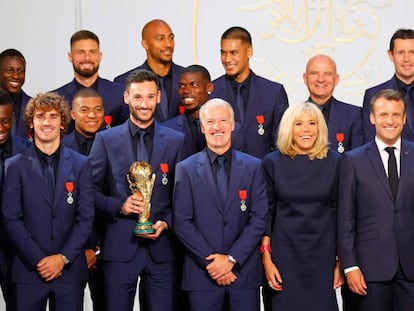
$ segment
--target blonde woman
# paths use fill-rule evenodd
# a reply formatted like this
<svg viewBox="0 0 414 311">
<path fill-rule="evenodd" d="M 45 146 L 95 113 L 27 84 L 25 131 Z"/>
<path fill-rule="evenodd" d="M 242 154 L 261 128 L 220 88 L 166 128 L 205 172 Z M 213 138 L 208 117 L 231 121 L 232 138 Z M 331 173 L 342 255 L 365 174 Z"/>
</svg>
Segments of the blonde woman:
<svg viewBox="0 0 414 311">
<path fill-rule="evenodd" d="M 328 147 L 328 130 L 321 111 L 312 103 L 303 103 L 288 107 L 282 118 L 277 139 L 278 150 L 267 155 L 263 161 L 267 179 L 270 207 L 268 226 L 260 248 L 267 281 L 273 290 L 272 299 L 272 308 L 277 311 L 312 310 L 338 310 L 334 288 L 342 285 L 342 278 L 336 258 L 336 238 L 335 233 L 337 172 L 339 156 L 335 151 L 330 151 Z"/>
</svg>

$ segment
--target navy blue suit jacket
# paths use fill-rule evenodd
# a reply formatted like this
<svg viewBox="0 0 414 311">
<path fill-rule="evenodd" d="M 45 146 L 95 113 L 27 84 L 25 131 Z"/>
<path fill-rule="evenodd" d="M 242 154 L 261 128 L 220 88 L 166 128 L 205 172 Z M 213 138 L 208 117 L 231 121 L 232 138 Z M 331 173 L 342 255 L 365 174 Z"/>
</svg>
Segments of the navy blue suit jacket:
<svg viewBox="0 0 414 311">
<path fill-rule="evenodd" d="M 123 124 L 108 130 L 97 133 L 89 156 L 91 162 L 95 189 L 96 207 L 98 212 L 106 217 L 106 221 L 103 259 L 106 261 L 127 262 L 135 255 L 138 247 L 148 247 L 153 260 L 157 262 L 165 262 L 174 260 L 172 237 L 169 231 L 164 231 L 158 239 L 149 241 L 135 236 L 133 231 L 139 215 L 125 216 L 118 214 L 123 203 L 131 194 L 126 177 L 130 166 L 136 159 L 133 149 L 128 120 Z M 182 154 L 184 149 L 184 138 L 183 134 L 155 123 L 152 155 L 150 163 L 156 175 L 151 201 L 151 213 L 150 220 L 154 223 L 158 220 L 166 221 L 170 228 L 172 219 L 172 211 L 171 202 L 175 167 L 176 163 L 186 156 Z M 162 172 L 159 163 L 166 163 L 168 167 L 167 177 L 168 181 L 167 185 L 162 184 Z"/>
<path fill-rule="evenodd" d="M 22 90 L 21 89 L 22 97 L 20 111 L 20 116 L 19 120 L 15 120 L 11 131 L 12 133 L 25 138 L 28 138 L 28 130 L 25 124 L 24 117 L 25 113 L 25 109 L 29 100 L 32 98 L 28 95 Z"/>
<path fill-rule="evenodd" d="M 381 90 L 390 89 L 399 90 L 399 89 L 395 75 L 389 80 L 384 82 L 376 86 L 370 88 L 365 91 L 363 102 L 363 127 L 364 143 L 371 141 L 375 136 L 375 127 L 371 124 L 370 119 L 370 102 L 373 97 Z M 410 141 L 414 141 L 414 128 L 410 128 L 409 124 L 412 124 L 414 127 L 414 117 L 407 114 L 407 119 L 402 134 L 402 138 L 406 139 Z M 414 105 L 412 102 L 411 105 Z"/>
<path fill-rule="evenodd" d="M 387 281 L 392 279 L 400 265 L 405 275 L 410 281 L 414 281 L 414 210 L 413 206 L 414 198 L 414 143 L 402 140 L 401 146 L 399 187 L 396 201 L 394 201 L 377 145 L 372 141 L 358 148 L 344 154 L 340 167 L 338 211 L 338 239 L 341 264 L 344 269 L 353 266 L 359 266 L 367 281 Z"/>
<path fill-rule="evenodd" d="M 331 101 L 331 105 L 328 122 L 328 137 L 331 149 L 338 150 L 338 146 L 337 133 L 344 133 L 344 138 L 343 145 L 345 151 L 353 149 L 362 145 L 363 141 L 362 122 L 362 113 L 361 108 L 353 105 L 341 102 L 332 97 Z"/>
<path fill-rule="evenodd" d="M 179 115 L 179 107 L 181 104 L 181 100 L 178 94 L 178 84 L 183 67 L 173 63 L 171 68 L 172 72 L 172 88 L 170 96 L 168 102 L 168 119 L 170 119 L 178 115 Z M 143 64 L 120 75 L 115 78 L 114 81 L 125 86 L 128 75 L 132 72 L 139 69 L 144 69 L 152 72 L 146 61 Z M 158 104 L 156 111 L 156 115 L 155 116 L 157 121 L 162 122 L 166 121 Z M 161 96 L 165 96 L 163 93 Z"/>
<path fill-rule="evenodd" d="M 63 145 L 79 153 L 80 153 L 80 151 L 78 143 L 76 139 L 75 132 L 75 130 L 70 133 L 64 136 L 61 141 L 62 145 Z"/>
<path fill-rule="evenodd" d="M 224 206 L 221 202 L 208 155 L 206 149 L 179 163 L 176 168 L 176 178 L 174 192 L 174 231 L 188 251 L 185 256 L 183 272 L 183 290 L 211 290 L 219 287 L 215 281 L 211 279 L 206 270 L 207 262 L 205 258 L 213 253 L 230 254 L 239 262 L 234 266 L 233 271 L 237 276 L 237 281 L 230 286 L 234 288 L 255 288 L 260 285 L 261 277 L 261 259 L 258 249 L 265 229 L 268 206 L 264 177 L 260 159 L 256 158 L 238 151 L 233 151 L 229 177 L 229 189 L 227 198 Z M 246 210 L 243 210 L 240 194 L 240 190 L 245 190 L 247 194 L 245 200 Z"/>
<path fill-rule="evenodd" d="M 56 179 L 56 189 L 54 199 L 51 200 L 47 179 L 34 146 L 21 153 L 7 160 L 5 168 L 5 180 L 3 188 L 2 210 L 5 228 L 14 246 L 15 254 L 12 264 L 12 282 L 31 283 L 43 282 L 37 272 L 36 265 L 45 256 L 62 253 L 70 260 L 70 264 L 64 267 L 62 276 L 54 282 L 75 282 L 85 281 L 89 278 L 84 253 L 84 245 L 91 231 L 94 214 L 94 206 L 91 173 L 91 169 L 87 158 L 65 147 L 61 147 L 59 162 Z M 68 193 L 66 182 L 73 182 L 72 196 L 74 200 L 72 204 L 67 203 Z"/>
<path fill-rule="evenodd" d="M 275 149 L 275 144 L 278 126 L 281 118 L 288 105 L 288 100 L 286 92 L 282 84 L 276 83 L 256 75 L 251 70 L 251 78 L 248 102 L 247 102 L 244 122 L 241 122 L 238 114 L 235 115 L 236 122 L 242 124 L 240 134 L 244 141 L 244 146 L 241 151 L 248 153 L 259 158 L 264 158 L 264 155 Z M 235 111 L 237 111 L 236 105 L 236 101 L 230 80 L 225 74 L 213 81 L 214 85 L 214 91 L 211 98 L 216 97 L 222 98 L 230 103 Z M 259 123 L 256 118 L 258 116 L 264 116 L 264 135 L 259 135 L 258 130 Z"/>
<path fill-rule="evenodd" d="M 127 105 L 125 104 L 123 95 L 125 88 L 123 85 L 98 77 L 97 91 L 101 96 L 103 100 L 103 104 L 104 108 L 105 116 L 112 116 L 112 121 L 110 125 L 112 127 L 123 123 L 129 116 L 129 110 Z M 64 98 L 68 103 L 71 108 L 72 106 L 72 101 L 74 96 L 77 91 L 75 80 L 72 81 L 57 89 L 53 91 L 56 92 Z M 68 133 L 74 129 L 74 121 L 72 120 L 68 129 Z M 105 121 L 101 129 L 102 130 L 106 129 Z"/>
</svg>

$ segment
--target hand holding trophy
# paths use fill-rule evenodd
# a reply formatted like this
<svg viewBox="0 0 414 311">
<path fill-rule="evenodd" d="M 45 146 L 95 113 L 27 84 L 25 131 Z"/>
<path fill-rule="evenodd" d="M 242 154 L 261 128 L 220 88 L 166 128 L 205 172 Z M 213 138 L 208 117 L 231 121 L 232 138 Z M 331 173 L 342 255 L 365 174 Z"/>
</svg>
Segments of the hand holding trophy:
<svg viewBox="0 0 414 311">
<path fill-rule="evenodd" d="M 138 222 L 136 224 L 134 231 L 135 235 L 149 234 L 154 233 L 153 224 L 149 219 L 150 215 L 151 204 L 150 202 L 155 180 L 155 175 L 152 168 L 150 164 L 144 161 L 137 161 L 131 164 L 129 171 L 127 175 L 127 178 L 131 192 L 143 198 L 144 203 L 144 207 L 143 211 L 139 216 Z"/>
</svg>

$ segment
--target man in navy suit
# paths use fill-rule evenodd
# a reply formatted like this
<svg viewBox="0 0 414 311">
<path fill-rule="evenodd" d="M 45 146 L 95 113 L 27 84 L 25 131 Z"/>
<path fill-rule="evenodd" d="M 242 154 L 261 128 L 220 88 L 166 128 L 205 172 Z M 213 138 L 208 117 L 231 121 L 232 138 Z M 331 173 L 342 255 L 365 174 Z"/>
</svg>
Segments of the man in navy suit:
<svg viewBox="0 0 414 311">
<path fill-rule="evenodd" d="M 30 142 L 26 139 L 15 135 L 11 133 L 13 122 L 13 101 L 7 91 L 0 90 L 0 190 L 2 186 L 4 165 L 5 160 L 12 156 L 22 152 L 30 146 Z M 10 277 L 10 268 L 13 252 L 12 247 L 2 224 L 0 227 L 0 283 L 6 305 L 6 311 L 14 310 L 15 306 L 13 289 Z"/>
<path fill-rule="evenodd" d="M 105 216 L 106 222 L 103 249 L 104 271 L 107 300 L 107 310 L 133 310 L 134 299 L 138 277 L 141 281 L 140 299 L 143 310 L 174 310 L 177 291 L 176 259 L 174 237 L 171 232 L 172 212 L 171 205 L 175 166 L 177 162 L 184 158 L 184 135 L 161 125 L 154 120 L 156 107 L 160 99 L 160 92 L 157 85 L 157 77 L 154 73 L 144 70 L 138 70 L 131 73 L 127 80 L 124 97 L 130 111 L 130 119 L 122 125 L 97 133 L 90 155 L 94 181 L 97 212 Z M 131 194 L 126 176 L 132 163 L 138 160 L 150 163 L 156 176 L 152 193 L 150 219 L 153 224 L 154 233 L 135 236 L 134 229 L 138 217 L 143 211 L 144 203 L 141 197 L 136 194 Z"/>
<path fill-rule="evenodd" d="M 306 70 L 303 75 L 303 79 L 309 91 L 309 101 L 315 104 L 322 112 L 328 125 L 329 133 L 329 138 L 330 148 L 341 153 L 345 151 L 350 150 L 362 145 L 362 119 L 361 108 L 339 101 L 333 97 L 334 90 L 339 81 L 339 76 L 337 73 L 335 61 L 326 55 L 316 55 L 309 60 L 306 66 Z"/>
<path fill-rule="evenodd" d="M 88 156 L 90 152 L 95 135 L 100 129 L 104 121 L 104 110 L 102 98 L 94 88 L 82 88 L 73 96 L 71 116 L 75 123 L 75 128 L 70 134 L 65 136 L 62 140 L 62 145 L 66 146 L 84 155 Z M 92 232 L 88 240 L 85 250 L 85 254 L 89 272 L 89 278 L 88 283 L 94 311 L 103 311 L 106 309 L 102 263 L 99 255 L 101 251 L 101 245 L 104 234 L 104 224 L 101 216 L 96 214 Z"/>
<path fill-rule="evenodd" d="M 262 279 L 259 249 L 261 236 L 264 233 L 268 208 L 265 183 L 260 160 L 244 153 L 231 149 L 231 133 L 235 125 L 233 111 L 229 103 L 221 99 L 210 99 L 200 110 L 201 128 L 206 138 L 207 148 L 179 163 L 176 168 L 176 178 L 174 192 L 174 231 L 187 250 L 185 254 L 182 285 L 184 290 L 188 291 L 191 309 L 195 311 L 206 310 L 259 310 L 259 287 Z"/>
<path fill-rule="evenodd" d="M 371 101 L 371 110 L 370 119 L 375 128 L 375 139 L 361 147 L 345 153 L 340 168 L 338 210 L 338 230 L 339 258 L 350 288 L 355 293 L 361 296 L 360 311 L 387 311 L 392 310 L 405 311 L 414 310 L 414 211 L 413 207 L 414 197 L 414 144 L 400 137 L 406 120 L 406 107 L 403 95 L 395 90 L 388 89 L 379 92 Z"/>
<path fill-rule="evenodd" d="M 98 36 L 89 30 L 81 30 L 74 33 L 70 40 L 70 51 L 68 54 L 69 61 L 72 63 L 74 72 L 74 79 L 70 82 L 54 90 L 59 94 L 71 105 L 75 93 L 79 90 L 86 87 L 94 88 L 102 97 L 105 111 L 105 122 L 101 125 L 101 130 L 123 123 L 128 117 L 128 110 L 123 101 L 123 93 L 124 89 L 123 85 L 112 82 L 99 76 L 98 72 L 100 63 L 102 59 L 102 53 L 100 50 L 100 44 Z M 74 128 L 74 122 L 71 122 L 68 131 L 69 134 Z"/>
<path fill-rule="evenodd" d="M 179 115 L 179 111 L 180 99 L 178 95 L 178 82 L 180 77 L 180 73 L 183 67 L 178 65 L 173 62 L 173 56 L 175 44 L 174 40 L 175 36 L 170 27 L 165 21 L 158 19 L 154 19 L 145 24 L 142 30 L 141 46 L 145 49 L 147 57 L 146 61 L 141 65 L 118 76 L 113 81 L 125 85 L 128 75 L 133 71 L 140 69 L 148 70 L 153 72 L 158 76 L 160 85 L 161 95 L 160 103 L 157 107 L 155 117 L 157 121 L 162 122 Z"/>
<path fill-rule="evenodd" d="M 184 109 L 184 113 L 166 121 L 162 124 L 182 133 L 185 135 L 185 142 L 190 153 L 193 154 L 200 151 L 205 148 L 206 145 L 204 136 L 201 132 L 199 120 L 199 109 L 208 99 L 214 87 L 211 81 L 210 74 L 206 68 L 200 65 L 192 65 L 183 69 L 180 75 L 180 79 L 178 83 L 178 93 L 181 99 L 182 105 Z"/>
<path fill-rule="evenodd" d="M 22 53 L 15 49 L 8 49 L 0 53 L 0 89 L 7 91 L 11 97 L 13 101 L 14 118 L 13 123 L 12 132 L 21 137 L 28 138 L 28 130 L 25 124 L 24 117 L 24 110 L 30 98 L 22 89 L 22 87 L 25 81 L 26 61 Z"/>
<path fill-rule="evenodd" d="M 260 158 L 274 149 L 277 129 L 282 115 L 285 110 L 288 106 L 288 99 L 283 85 L 266 79 L 255 74 L 249 67 L 249 61 L 253 54 L 252 39 L 249 33 L 246 29 L 239 27 L 231 27 L 222 34 L 221 39 L 221 61 L 226 74 L 213 81 L 214 85 L 213 97 L 219 97 L 224 99 L 231 104 L 235 112 L 235 118 L 236 122 L 241 124 L 240 138 L 244 139 L 244 146 L 242 151 Z"/>
<path fill-rule="evenodd" d="M 414 30 L 410 29 L 398 29 L 391 38 L 388 53 L 389 58 L 394 65 L 395 72 L 393 77 L 389 80 L 370 88 L 365 91 L 363 103 L 363 125 L 364 143 L 371 141 L 375 135 L 375 129 L 370 120 L 370 104 L 372 97 L 380 91 L 386 89 L 393 89 L 398 90 L 405 95 L 405 99 L 407 106 L 406 122 L 402 133 L 402 137 L 407 140 L 414 141 L 414 92 L 413 88 L 414 84 Z"/>
<path fill-rule="evenodd" d="M 66 129 L 69 121 L 69 107 L 60 96 L 54 93 L 39 94 L 30 100 L 25 111 L 25 118 L 28 127 L 33 131 L 34 145 L 22 153 L 7 160 L 5 166 L 5 175 L 2 198 L 2 212 L 6 231 L 13 245 L 15 254 L 12 262 L 11 277 L 16 297 L 16 310 L 45 310 L 48 299 L 53 301 L 55 310 L 83 310 L 83 289 L 88 276 L 84 251 L 84 245 L 91 231 L 94 215 L 94 203 L 90 164 L 87 158 L 61 145 L 60 138 Z"/>
</svg>

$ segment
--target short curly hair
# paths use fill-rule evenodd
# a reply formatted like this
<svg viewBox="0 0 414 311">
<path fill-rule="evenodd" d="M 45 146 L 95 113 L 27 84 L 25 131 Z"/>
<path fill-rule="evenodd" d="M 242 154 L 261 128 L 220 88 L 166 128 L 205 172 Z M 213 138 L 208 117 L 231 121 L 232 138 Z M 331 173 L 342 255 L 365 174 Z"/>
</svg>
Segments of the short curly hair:
<svg viewBox="0 0 414 311">
<path fill-rule="evenodd" d="M 25 109 L 25 123 L 28 129 L 33 123 L 34 114 L 36 110 L 41 110 L 46 112 L 54 109 L 60 113 L 61 117 L 61 125 L 64 127 L 61 130 L 61 137 L 66 133 L 70 120 L 70 110 L 69 106 L 65 100 L 61 96 L 56 93 L 52 92 L 48 92 L 44 93 L 39 93 L 29 101 Z"/>
</svg>

